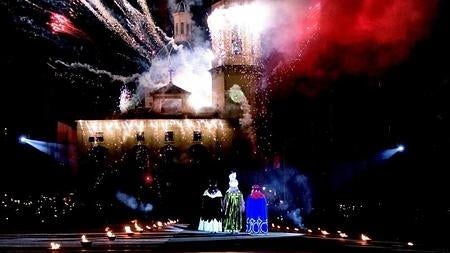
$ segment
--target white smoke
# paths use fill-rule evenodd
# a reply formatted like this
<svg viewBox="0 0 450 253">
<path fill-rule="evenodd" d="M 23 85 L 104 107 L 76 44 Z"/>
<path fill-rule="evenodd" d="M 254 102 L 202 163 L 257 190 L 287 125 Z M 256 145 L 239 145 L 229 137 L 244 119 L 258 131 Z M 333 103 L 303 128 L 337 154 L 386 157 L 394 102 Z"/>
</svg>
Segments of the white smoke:
<svg viewBox="0 0 450 253">
<path fill-rule="evenodd" d="M 303 219 L 301 215 L 301 211 L 300 208 L 296 208 L 295 210 L 288 211 L 287 214 L 288 218 L 292 220 L 296 226 L 301 227 L 299 228 L 304 228 L 304 226 Z"/>
<path fill-rule="evenodd" d="M 125 193 L 119 191 L 119 192 L 116 193 L 116 197 L 117 199 L 128 207 L 134 210 L 136 210 L 144 212 L 149 212 L 153 210 L 153 205 L 149 203 L 140 202 L 134 197 Z"/>
<path fill-rule="evenodd" d="M 297 169 L 284 167 L 284 168 L 270 170 L 270 174 L 267 176 L 268 180 L 266 183 L 266 192 L 270 191 L 266 196 L 271 204 L 269 205 L 269 209 L 273 212 L 283 215 L 286 215 L 297 227 L 304 227 L 304 216 L 309 214 L 312 210 L 312 192 L 308 177 L 300 173 Z M 282 198 L 280 202 L 277 197 Z"/>
<path fill-rule="evenodd" d="M 155 59 L 148 71 L 141 74 L 138 79 L 138 85 L 142 88 L 141 92 L 154 90 L 168 84 L 170 80 L 170 75 L 169 71 L 173 70 L 172 82 L 177 86 L 190 92 L 191 92 L 190 102 L 193 107 L 197 109 L 204 107 L 210 107 L 212 104 L 212 80 L 210 70 L 212 66 L 211 63 L 213 56 L 211 50 L 207 47 L 196 47 L 191 50 L 186 50 L 182 48 L 168 58 Z M 138 92 L 134 95 L 141 98 L 145 95 Z"/>
<path fill-rule="evenodd" d="M 264 52 L 267 53 L 274 51 L 282 52 L 284 54 L 292 54 L 296 46 L 296 42 L 301 41 L 307 42 L 320 28 L 319 23 L 315 18 L 318 17 L 317 12 L 320 12 L 321 8 L 320 0 L 296 0 L 274 1 L 269 1 L 259 0 L 268 4 L 269 4 L 271 10 L 269 20 L 265 22 L 267 25 L 263 32 L 271 36 L 262 36 L 262 42 L 264 46 Z"/>
</svg>

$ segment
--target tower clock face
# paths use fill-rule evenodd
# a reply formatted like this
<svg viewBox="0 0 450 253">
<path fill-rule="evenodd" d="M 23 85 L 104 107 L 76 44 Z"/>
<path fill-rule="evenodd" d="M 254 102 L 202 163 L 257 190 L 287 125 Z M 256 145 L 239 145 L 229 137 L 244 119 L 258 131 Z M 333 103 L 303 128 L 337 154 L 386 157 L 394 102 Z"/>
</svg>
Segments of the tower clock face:
<svg viewBox="0 0 450 253">
<path fill-rule="evenodd" d="M 229 96 L 232 101 L 236 103 L 242 103 L 245 97 L 244 93 L 239 89 L 231 89 L 229 92 Z"/>
</svg>

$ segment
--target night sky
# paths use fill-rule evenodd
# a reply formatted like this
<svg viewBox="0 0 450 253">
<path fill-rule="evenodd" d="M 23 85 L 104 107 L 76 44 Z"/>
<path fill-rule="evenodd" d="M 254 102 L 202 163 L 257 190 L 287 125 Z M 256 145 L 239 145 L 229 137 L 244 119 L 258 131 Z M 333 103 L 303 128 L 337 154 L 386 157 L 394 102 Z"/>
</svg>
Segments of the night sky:
<svg viewBox="0 0 450 253">
<path fill-rule="evenodd" d="M 272 152 L 280 154 L 285 165 L 298 169 L 310 177 L 316 188 L 316 194 L 326 199 L 345 198 L 398 200 L 413 205 L 449 206 L 450 199 L 445 196 L 447 181 L 445 176 L 450 165 L 449 158 L 450 148 L 450 95 L 449 4 L 447 0 L 437 1 L 437 7 L 423 36 L 407 46 L 408 52 L 392 64 L 378 68 L 370 64 L 358 71 L 339 71 L 345 68 L 340 61 L 333 62 L 333 57 L 329 56 L 321 59 L 331 64 L 326 69 L 336 69 L 333 75 L 313 75 L 297 70 L 284 80 L 281 88 L 275 84 L 270 85 L 268 109 L 269 113 L 268 128 L 273 135 Z M 81 38 L 63 34 L 35 33 L 16 20 L 21 16 L 31 16 L 44 27 L 49 15 L 22 8 L 23 1 L 8 0 L 0 5 L 2 40 L 0 68 L 2 78 L 2 159 L 17 166 L 1 166 L 3 187 L 8 188 L 12 182 L 21 184 L 24 188 L 44 185 L 35 179 L 54 174 L 59 168 L 41 154 L 36 154 L 31 150 L 13 144 L 20 133 L 25 133 L 38 139 L 54 140 L 56 121 L 61 120 L 67 122 L 82 118 L 96 118 L 111 114 L 117 110 L 120 85 L 103 76 L 98 76 L 82 71 L 67 73 L 51 64 L 52 60 L 58 59 L 89 63 L 118 74 L 127 75 L 145 70 L 135 53 L 109 32 L 91 15 L 80 15 L 72 21 L 88 35 Z M 156 23 L 170 33 L 170 20 L 167 16 L 167 7 L 158 1 L 152 1 Z M 376 162 L 372 159 L 380 152 L 400 144 L 405 145 L 406 151 L 385 162 Z M 209 4 L 205 2 L 204 6 L 193 8 L 197 22 L 205 22 L 201 15 L 208 10 Z M 362 55 L 344 49 L 343 54 L 348 53 L 352 58 L 367 57 L 366 53 L 376 54 L 381 51 L 361 51 Z M 38 171 L 33 164 L 39 160 L 46 168 Z M 69 177 L 70 173 L 59 171 L 61 177 Z M 306 59 L 316 62 L 312 57 Z M 356 1 L 348 1 L 350 5 Z"/>
</svg>

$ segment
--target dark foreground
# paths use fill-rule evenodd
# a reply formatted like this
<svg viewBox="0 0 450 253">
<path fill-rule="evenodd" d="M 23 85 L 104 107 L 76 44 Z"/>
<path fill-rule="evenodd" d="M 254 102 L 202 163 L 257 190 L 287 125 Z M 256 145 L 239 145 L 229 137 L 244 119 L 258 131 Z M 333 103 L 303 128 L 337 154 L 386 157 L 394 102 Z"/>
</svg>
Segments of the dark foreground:
<svg viewBox="0 0 450 253">
<path fill-rule="evenodd" d="M 83 233 L 60 233 L 0 234 L 0 252 L 50 252 L 54 253 L 77 252 L 205 252 L 325 252 L 433 252 L 448 252 L 448 249 L 426 247 L 419 245 L 409 245 L 405 242 L 366 241 L 306 235 L 299 233 L 293 233 L 271 232 L 265 235 L 252 236 L 244 233 L 236 234 L 217 233 L 213 234 L 189 230 L 184 225 L 173 225 L 157 231 L 148 231 L 131 235 L 117 232 L 115 241 L 110 241 L 104 233 L 84 233 L 88 240 L 93 242 L 91 246 L 83 247 L 80 238 Z M 57 250 L 50 249 L 51 242 L 59 243 L 62 247 Z"/>
</svg>

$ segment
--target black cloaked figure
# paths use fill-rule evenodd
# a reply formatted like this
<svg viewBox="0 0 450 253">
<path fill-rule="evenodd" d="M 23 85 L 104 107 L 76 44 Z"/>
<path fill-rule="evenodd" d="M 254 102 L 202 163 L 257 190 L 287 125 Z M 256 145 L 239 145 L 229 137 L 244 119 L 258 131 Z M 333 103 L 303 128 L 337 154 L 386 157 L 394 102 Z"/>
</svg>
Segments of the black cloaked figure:
<svg viewBox="0 0 450 253">
<path fill-rule="evenodd" d="M 222 199 L 223 197 L 221 192 L 217 186 L 217 182 L 213 180 L 209 180 L 209 186 L 204 192 L 202 196 L 202 200 L 199 227 L 198 225 L 198 230 L 216 233 L 217 232 L 222 232 Z"/>
</svg>

